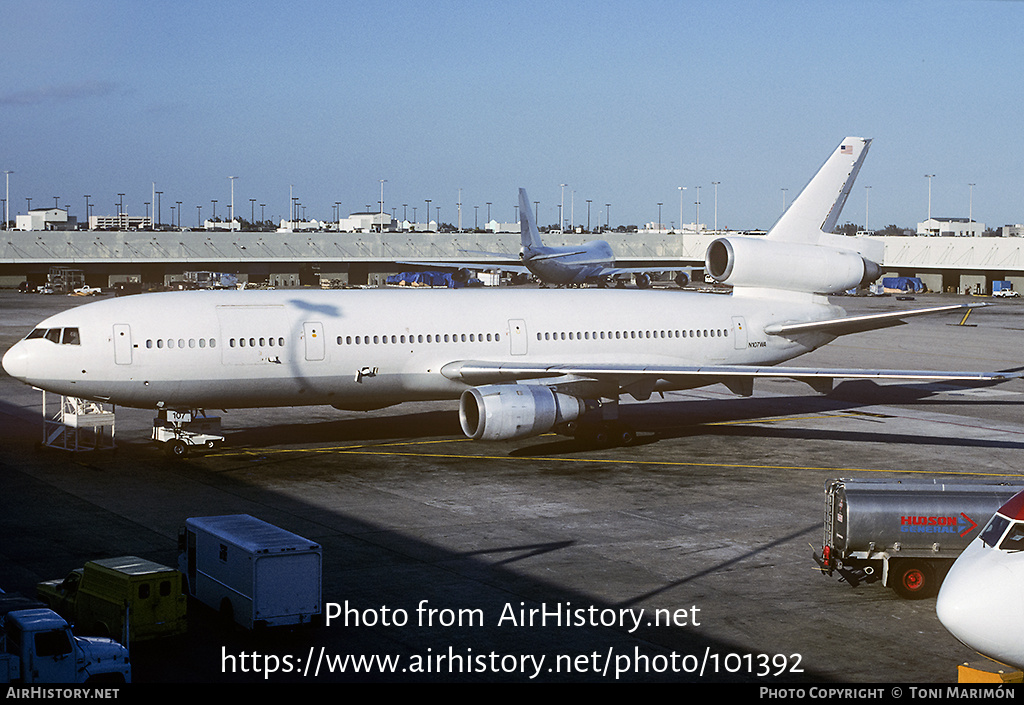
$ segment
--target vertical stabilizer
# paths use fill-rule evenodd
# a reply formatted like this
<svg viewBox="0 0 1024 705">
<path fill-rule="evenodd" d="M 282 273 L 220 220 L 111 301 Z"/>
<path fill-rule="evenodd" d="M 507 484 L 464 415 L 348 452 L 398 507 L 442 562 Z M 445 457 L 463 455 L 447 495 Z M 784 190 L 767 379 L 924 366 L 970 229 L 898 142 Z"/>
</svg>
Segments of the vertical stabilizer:
<svg viewBox="0 0 1024 705">
<path fill-rule="evenodd" d="M 821 233 L 831 233 L 836 226 L 842 210 L 870 146 L 871 140 L 857 137 L 846 137 L 768 233 L 768 239 L 791 242 L 818 243 L 822 240 Z"/>
<path fill-rule="evenodd" d="M 535 221 L 525 189 L 519 188 L 519 206 L 521 229 L 521 245 L 524 251 L 531 251 L 539 249 L 543 246 Z"/>
</svg>

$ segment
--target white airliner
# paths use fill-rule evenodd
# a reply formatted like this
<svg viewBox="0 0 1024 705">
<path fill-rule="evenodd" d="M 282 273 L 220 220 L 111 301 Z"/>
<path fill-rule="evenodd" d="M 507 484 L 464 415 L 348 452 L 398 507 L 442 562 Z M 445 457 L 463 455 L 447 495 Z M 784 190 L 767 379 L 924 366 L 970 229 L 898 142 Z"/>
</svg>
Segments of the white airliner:
<svg viewBox="0 0 1024 705">
<path fill-rule="evenodd" d="M 524 275 L 531 274 L 543 283 L 561 286 L 595 283 L 603 287 L 612 280 L 622 285 L 627 277 L 632 276 L 638 289 L 651 287 L 652 275 L 671 274 L 677 286 L 685 286 L 694 267 L 620 267 L 615 265 L 615 258 L 609 242 L 601 240 L 590 241 L 577 246 L 545 246 L 529 207 L 529 200 L 524 189 L 519 190 L 521 236 L 520 265 L 480 262 L 400 262 L 404 264 L 445 269 L 501 271 Z"/>
<path fill-rule="evenodd" d="M 829 391 L 835 378 L 1001 381 L 1019 374 L 774 367 L 846 334 L 898 325 L 907 317 L 965 308 L 959 305 L 850 317 L 825 296 L 870 282 L 879 275 L 880 252 L 869 252 L 870 240 L 830 235 L 870 143 L 852 136 L 843 141 L 765 238 L 723 237 L 710 244 L 705 263 L 710 274 L 735 288 L 729 296 L 670 290 L 307 290 L 180 292 L 137 295 L 92 303 L 50 316 L 5 354 L 2 367 L 16 379 L 51 392 L 125 406 L 175 411 L 330 404 L 340 409 L 373 409 L 415 400 L 459 399 L 461 428 L 471 438 L 489 440 L 524 438 L 554 430 L 628 442 L 634 432 L 618 424 L 618 399 L 624 394 L 643 401 L 653 393 L 722 383 L 737 394 L 750 395 L 755 377 L 800 379 L 819 391 Z"/>
<path fill-rule="evenodd" d="M 987 657 L 1018 669 L 1024 669 L 1024 491 L 1016 495 L 1000 508 L 978 537 L 964 549 L 951 568 L 941 586 L 936 603 L 937 616 L 946 629 L 964 644 Z"/>
</svg>

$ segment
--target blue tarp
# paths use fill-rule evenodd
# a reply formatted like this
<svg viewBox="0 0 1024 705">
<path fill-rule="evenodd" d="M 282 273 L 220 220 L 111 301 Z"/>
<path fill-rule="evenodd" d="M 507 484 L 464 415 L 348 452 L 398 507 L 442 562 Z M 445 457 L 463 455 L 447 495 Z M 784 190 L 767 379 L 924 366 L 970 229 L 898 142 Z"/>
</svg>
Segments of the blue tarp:
<svg viewBox="0 0 1024 705">
<path fill-rule="evenodd" d="M 386 277 L 386 283 L 390 285 L 407 286 L 427 286 L 455 288 L 462 285 L 455 282 L 451 273 L 431 271 L 424 272 L 404 272 Z"/>
<path fill-rule="evenodd" d="M 882 279 L 882 284 L 885 290 L 895 290 L 905 292 L 922 293 L 926 289 L 921 279 L 917 277 L 887 277 Z"/>
</svg>

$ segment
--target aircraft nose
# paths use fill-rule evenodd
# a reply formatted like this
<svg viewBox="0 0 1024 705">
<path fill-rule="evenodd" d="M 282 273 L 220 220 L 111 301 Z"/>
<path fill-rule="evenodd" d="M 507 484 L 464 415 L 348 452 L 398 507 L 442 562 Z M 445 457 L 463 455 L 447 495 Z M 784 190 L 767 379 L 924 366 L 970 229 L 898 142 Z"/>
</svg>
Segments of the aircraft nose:
<svg viewBox="0 0 1024 705">
<path fill-rule="evenodd" d="M 950 633 L 967 646 L 992 657 L 998 657 L 1004 648 L 1008 630 L 1014 632 L 1009 637 L 1012 642 L 1016 642 L 1019 626 L 1016 616 L 1020 614 L 1021 599 L 1014 589 L 1015 580 L 1013 574 L 1007 567 L 982 560 L 963 562 L 957 561 L 944 580 L 936 600 L 936 613 L 939 620 Z"/>
<path fill-rule="evenodd" d="M 6 352 L 2 359 L 2 368 L 11 376 L 22 381 L 26 379 L 28 375 L 29 355 L 24 345 L 18 343 Z"/>
</svg>

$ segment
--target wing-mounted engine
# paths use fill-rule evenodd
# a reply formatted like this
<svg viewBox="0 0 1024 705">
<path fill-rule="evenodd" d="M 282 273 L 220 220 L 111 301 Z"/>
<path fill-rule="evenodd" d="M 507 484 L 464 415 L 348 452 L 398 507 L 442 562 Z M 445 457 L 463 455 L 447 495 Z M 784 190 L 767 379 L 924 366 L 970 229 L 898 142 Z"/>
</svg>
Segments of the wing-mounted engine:
<svg viewBox="0 0 1024 705">
<path fill-rule="evenodd" d="M 460 401 L 460 423 L 465 434 L 475 440 L 510 440 L 538 435 L 552 430 L 555 425 L 577 419 L 585 412 L 584 401 L 573 396 L 557 392 L 547 386 L 507 384 L 472 387 L 462 393 Z"/>
<path fill-rule="evenodd" d="M 878 264 L 855 251 L 817 244 L 739 237 L 718 238 L 708 246 L 705 263 L 707 272 L 718 281 L 736 287 L 753 287 L 812 293 L 828 294 L 868 285 L 880 276 L 882 270 Z"/>
</svg>

